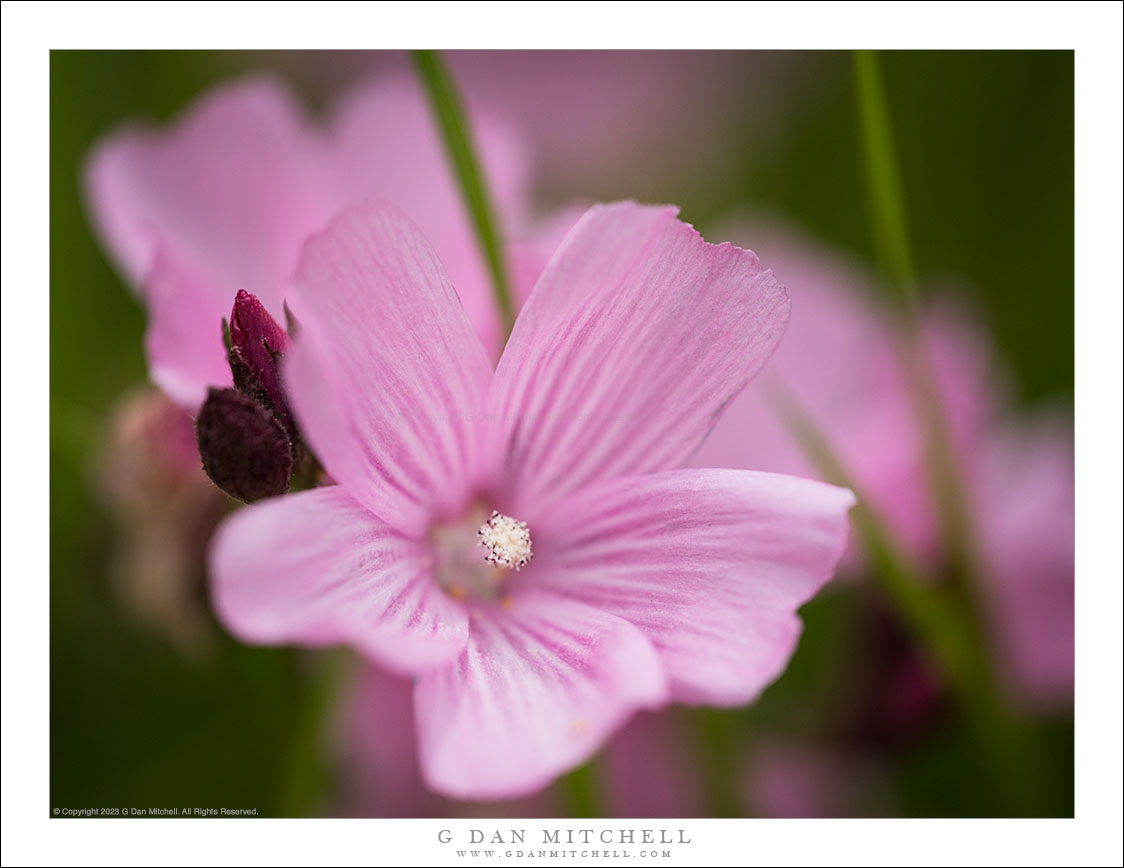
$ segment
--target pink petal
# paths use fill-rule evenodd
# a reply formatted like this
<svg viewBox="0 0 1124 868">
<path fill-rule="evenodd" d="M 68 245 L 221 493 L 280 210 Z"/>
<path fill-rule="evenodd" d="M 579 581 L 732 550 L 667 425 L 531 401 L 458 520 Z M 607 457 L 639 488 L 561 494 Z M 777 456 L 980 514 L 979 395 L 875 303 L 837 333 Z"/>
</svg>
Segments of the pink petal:
<svg viewBox="0 0 1124 868">
<path fill-rule="evenodd" d="M 534 583 L 615 614 L 637 625 L 657 648 L 667 670 L 674 700 L 719 705 L 741 705 L 751 700 L 784 670 L 801 630 L 795 611 L 831 577 L 847 539 L 847 511 L 855 500 L 849 491 L 809 480 L 748 471 L 684 470 L 616 480 L 596 485 L 568 498 L 551 519 L 537 527 Z"/>
<path fill-rule="evenodd" d="M 292 494 L 244 508 L 227 519 L 217 533 L 210 555 L 211 596 L 220 619 L 239 639 L 256 644 L 298 644 L 319 646 L 343 643 L 354 645 L 380 664 L 405 675 L 455 658 L 465 646 L 468 624 L 464 610 L 441 592 L 433 579 L 427 547 L 419 540 L 409 538 L 372 515 L 339 485 Z"/>
<path fill-rule="evenodd" d="M 492 374 L 488 359 L 432 247 L 409 220 L 390 206 L 375 205 L 346 212 L 306 244 L 290 299 L 299 327 L 284 374 L 301 429 L 330 474 L 371 510 L 404 531 L 420 533 L 434 512 L 462 507 L 472 478 L 477 447 L 477 421 Z"/>
<path fill-rule="evenodd" d="M 499 321 L 492 295 L 490 274 L 427 99 L 413 76 L 389 79 L 356 91 L 339 104 L 332 123 L 331 169 L 340 205 L 375 198 L 392 203 L 413 220 L 436 250 L 483 344 L 498 357 L 500 345 Z M 469 122 L 502 239 L 527 223 L 530 181 L 529 162 L 517 133 L 483 112 L 471 112 Z"/>
<path fill-rule="evenodd" d="M 282 86 L 268 79 L 250 79 L 210 91 L 166 132 L 142 127 L 124 131 L 102 143 L 91 157 L 86 176 L 88 196 L 95 224 L 108 247 L 134 285 L 144 282 L 157 249 L 165 247 L 210 279 L 236 283 L 221 294 L 227 309 L 237 288 L 245 287 L 259 295 L 279 285 L 295 263 L 300 240 L 317 218 L 308 211 L 323 215 L 325 204 L 309 170 L 319 156 L 303 121 L 300 109 Z"/>
<path fill-rule="evenodd" d="M 552 212 L 528 226 L 517 237 L 513 237 L 507 248 L 513 297 L 516 311 L 520 311 L 530 296 L 535 285 L 553 256 L 570 232 L 590 206 L 586 205 L 569 205 Z"/>
<path fill-rule="evenodd" d="M 200 301 L 213 294 L 209 288 L 180 263 L 161 250 L 156 254 L 146 285 L 149 309 L 149 321 L 145 341 L 151 379 L 182 407 L 191 409 L 200 407 L 210 386 L 225 387 L 233 382 L 222 337 L 221 320 L 229 314 L 229 298 L 226 313 L 217 313 L 214 306 Z M 217 296 L 213 300 L 216 305 L 220 303 Z"/>
<path fill-rule="evenodd" d="M 659 661 L 652 647 L 633 626 L 616 617 L 549 593 L 526 591 L 513 597 L 510 612 L 495 608 L 474 613 L 468 647 L 456 663 L 421 677 L 415 693 L 422 772 L 431 787 L 455 798 L 501 799 L 528 794 L 546 785 L 559 774 L 585 761 L 636 709 L 653 707 L 666 701 L 666 686 Z"/>
<path fill-rule="evenodd" d="M 525 521 L 546 501 L 600 478 L 669 468 L 680 465 L 706 433 L 722 409 L 766 361 L 784 330 L 788 307 L 784 291 L 750 251 L 706 244 L 691 227 L 677 220 L 674 207 L 648 207 L 626 202 L 592 208 L 577 224 L 545 270 L 523 310 L 498 367 L 489 400 L 490 444 L 497 451 L 500 475 L 512 485 Z"/>
</svg>

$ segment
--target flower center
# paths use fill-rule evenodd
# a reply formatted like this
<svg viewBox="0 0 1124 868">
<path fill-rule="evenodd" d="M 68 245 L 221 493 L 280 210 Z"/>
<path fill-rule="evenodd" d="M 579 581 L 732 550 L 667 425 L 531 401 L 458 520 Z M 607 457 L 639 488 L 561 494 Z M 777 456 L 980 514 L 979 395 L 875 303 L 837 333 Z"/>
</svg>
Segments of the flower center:
<svg viewBox="0 0 1124 868">
<path fill-rule="evenodd" d="M 459 600 L 469 598 L 490 600 L 502 597 L 503 590 L 513 571 L 518 571 L 529 563 L 532 557 L 532 545 L 530 533 L 526 523 L 493 510 L 489 513 L 482 506 L 471 508 L 459 521 L 436 524 L 431 528 L 430 539 L 434 553 L 434 571 L 438 582 L 448 595 Z"/>
</svg>

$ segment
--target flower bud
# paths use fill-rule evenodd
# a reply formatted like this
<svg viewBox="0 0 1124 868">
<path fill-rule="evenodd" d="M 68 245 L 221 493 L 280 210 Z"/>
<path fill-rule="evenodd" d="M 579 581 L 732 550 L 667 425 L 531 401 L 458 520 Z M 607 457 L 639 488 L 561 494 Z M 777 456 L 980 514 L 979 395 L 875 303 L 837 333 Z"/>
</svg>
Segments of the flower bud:
<svg viewBox="0 0 1124 868">
<path fill-rule="evenodd" d="M 200 410 L 196 423 L 197 440 L 205 471 L 214 483 L 232 497 L 248 502 L 285 493 L 288 489 L 293 463 L 293 453 L 290 437 L 278 417 L 252 397 L 234 389 L 212 389 Z"/>
<path fill-rule="evenodd" d="M 230 344 L 228 355 L 236 389 L 271 409 L 289 434 L 294 435 L 293 422 L 280 376 L 279 359 L 289 350 L 290 340 L 284 329 L 278 324 L 255 296 L 244 290 L 239 290 L 235 299 L 229 324 Z"/>
</svg>

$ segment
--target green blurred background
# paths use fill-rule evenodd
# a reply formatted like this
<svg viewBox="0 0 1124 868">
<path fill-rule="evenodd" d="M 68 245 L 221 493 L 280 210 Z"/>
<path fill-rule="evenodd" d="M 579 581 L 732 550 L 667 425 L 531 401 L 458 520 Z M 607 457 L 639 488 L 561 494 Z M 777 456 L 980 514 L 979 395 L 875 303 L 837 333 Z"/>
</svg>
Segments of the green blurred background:
<svg viewBox="0 0 1124 868">
<path fill-rule="evenodd" d="M 115 530 L 95 484 L 107 411 L 120 396 L 145 380 L 142 311 L 92 238 L 80 193 L 81 164 L 95 140 L 132 118 L 167 120 L 211 84 L 251 71 L 274 70 L 318 110 L 346 85 L 381 67 L 405 67 L 401 57 L 351 52 L 54 52 L 51 57 L 51 386 L 51 806 L 253 805 L 266 815 L 307 815 L 331 811 L 331 677 L 347 665 L 336 655 L 315 657 L 292 651 L 243 647 L 221 635 L 205 655 L 183 656 L 162 635 L 127 616 L 110 584 L 108 565 Z M 1073 54 L 1068 52 L 902 52 L 881 56 L 918 269 L 923 282 L 952 283 L 980 315 L 1013 373 L 1019 402 L 1073 401 Z M 680 203 L 685 218 L 703 228 L 736 207 L 779 213 L 827 243 L 872 258 L 850 58 L 841 52 L 696 55 L 689 61 L 707 72 L 707 109 L 718 133 L 683 150 L 676 138 L 699 138 L 697 101 L 690 92 L 667 95 L 669 153 L 629 169 L 628 155 L 571 165 L 555 153 L 539 182 L 542 203 L 627 197 Z M 869 635 L 880 604 L 867 587 L 836 586 L 804 609 L 807 628 L 788 673 L 749 710 L 696 714 L 720 766 L 725 744 L 745 730 L 825 738 L 824 719 L 837 719 L 855 699 L 846 689 L 873 654 Z M 971 816 L 995 814 L 994 794 L 980 784 L 980 758 L 957 715 L 945 711 L 902 739 L 887 738 L 872 747 L 886 757 L 893 810 L 906 815 Z M 1073 814 L 1072 719 L 1037 724 L 1033 738 L 1049 781 L 1047 813 Z M 454 58 L 453 69 L 486 67 L 487 58 Z M 695 112 L 690 123 L 676 124 L 679 108 Z M 713 812 L 737 812 L 719 798 Z M 885 642 L 905 642 L 890 629 Z"/>
</svg>

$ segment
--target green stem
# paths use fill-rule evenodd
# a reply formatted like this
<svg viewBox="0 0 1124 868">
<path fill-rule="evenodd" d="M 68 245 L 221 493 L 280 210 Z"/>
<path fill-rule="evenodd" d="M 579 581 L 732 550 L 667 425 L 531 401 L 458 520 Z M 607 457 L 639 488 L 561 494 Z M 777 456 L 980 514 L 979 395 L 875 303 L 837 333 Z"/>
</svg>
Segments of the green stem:
<svg viewBox="0 0 1124 868">
<path fill-rule="evenodd" d="M 605 816 L 604 806 L 601 796 L 600 779 L 597 756 L 563 777 L 560 782 L 561 797 L 566 809 L 565 815 L 570 818 L 597 818 Z"/>
<path fill-rule="evenodd" d="M 412 51 L 415 67 L 428 95 L 431 106 L 442 132 L 447 153 L 452 163 L 490 271 L 495 299 L 503 323 L 505 336 L 509 334 L 514 323 L 515 313 L 500 245 L 496 221 L 476 155 L 473 149 L 461 100 L 439 52 L 428 50 Z"/>
<path fill-rule="evenodd" d="M 888 111 L 876 54 L 870 51 L 856 51 L 853 56 L 867 178 L 868 197 L 878 260 L 890 286 L 905 305 L 912 307 L 916 301 L 916 286 L 904 208 Z"/>
<path fill-rule="evenodd" d="M 739 735 L 742 721 L 733 711 L 706 708 L 692 709 L 691 720 L 695 733 L 696 759 L 707 786 L 707 793 L 710 801 L 708 816 L 716 818 L 731 818 L 745 815 L 738 792 L 739 772 L 738 764 L 730 759 L 741 755 Z"/>
</svg>

